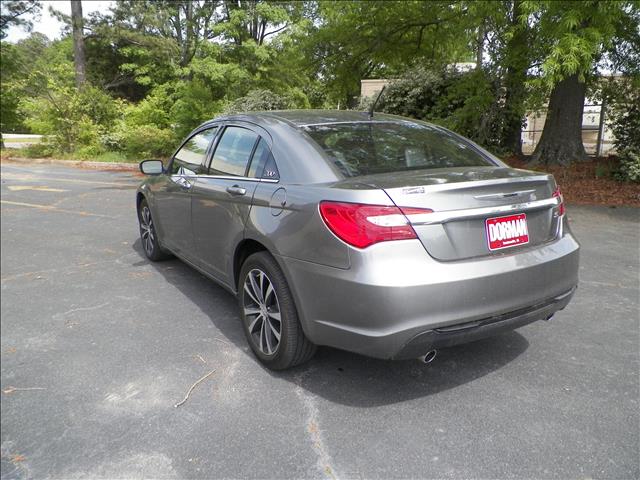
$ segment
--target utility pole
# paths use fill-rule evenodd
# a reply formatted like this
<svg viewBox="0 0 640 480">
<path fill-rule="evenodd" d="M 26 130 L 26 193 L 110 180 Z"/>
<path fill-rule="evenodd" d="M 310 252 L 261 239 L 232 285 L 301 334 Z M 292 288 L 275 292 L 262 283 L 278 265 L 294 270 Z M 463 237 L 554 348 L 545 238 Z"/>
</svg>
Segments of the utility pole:
<svg viewBox="0 0 640 480">
<path fill-rule="evenodd" d="M 76 87 L 80 88 L 84 85 L 86 78 L 86 67 L 84 43 L 83 30 L 83 18 L 81 0 L 71 0 L 71 10 L 73 37 Z"/>
</svg>

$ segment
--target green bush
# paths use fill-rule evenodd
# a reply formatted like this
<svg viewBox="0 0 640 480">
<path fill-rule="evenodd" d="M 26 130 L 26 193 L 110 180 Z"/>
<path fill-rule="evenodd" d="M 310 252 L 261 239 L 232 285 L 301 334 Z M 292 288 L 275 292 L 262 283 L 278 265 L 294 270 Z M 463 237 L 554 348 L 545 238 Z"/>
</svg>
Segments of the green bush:
<svg viewBox="0 0 640 480">
<path fill-rule="evenodd" d="M 224 111 L 227 113 L 236 113 L 254 111 L 281 110 L 288 109 L 296 107 L 295 102 L 291 97 L 277 94 L 269 90 L 263 89 L 251 90 L 246 96 L 239 98 L 228 104 Z"/>
<path fill-rule="evenodd" d="M 608 120 L 615 137 L 615 144 L 616 148 L 619 152 L 630 148 L 636 151 L 640 151 L 640 76 L 638 77 L 626 78 L 614 77 L 608 81 L 602 84 L 599 94 L 607 103 L 607 114 Z"/>
<path fill-rule="evenodd" d="M 170 109 L 174 102 L 172 96 L 173 90 L 164 85 L 156 88 L 144 99 L 137 104 L 127 106 L 124 111 L 124 117 L 127 123 L 132 126 L 149 125 L 153 125 L 159 128 L 169 128 L 172 122 L 170 114 Z"/>
<path fill-rule="evenodd" d="M 619 163 L 619 168 L 617 172 L 615 172 L 614 177 L 620 180 L 640 183 L 640 149 L 631 148 L 627 148 L 620 151 L 618 155 Z"/>
<path fill-rule="evenodd" d="M 54 151 L 51 145 L 45 142 L 35 143 L 22 148 L 19 151 L 19 155 L 29 158 L 45 158 L 53 156 Z"/>
<path fill-rule="evenodd" d="M 98 154 L 104 152 L 105 148 L 101 141 L 101 136 L 110 129 L 121 114 L 123 107 L 122 102 L 115 100 L 101 90 L 88 85 L 83 90 L 78 90 L 74 87 L 64 86 L 52 83 L 46 95 L 38 97 L 27 98 L 21 101 L 20 108 L 26 114 L 25 124 L 35 133 L 47 135 L 47 144 L 53 154 L 65 154 L 82 150 L 88 155 L 92 152 Z"/>
<path fill-rule="evenodd" d="M 172 99 L 172 104 L 169 111 L 169 114 L 172 121 L 172 127 L 175 131 L 176 137 L 183 138 L 196 127 L 205 121 L 214 117 L 222 112 L 223 105 L 223 101 L 215 98 L 211 91 L 211 88 L 198 78 L 191 81 L 182 81 L 177 84 Z"/>
<path fill-rule="evenodd" d="M 389 84 L 380 100 L 379 107 L 385 112 L 425 120 L 433 120 L 441 117 L 439 99 L 445 95 L 454 77 L 443 70 L 435 70 L 425 67 L 417 67 L 407 71 L 404 75 Z"/>
<path fill-rule="evenodd" d="M 640 77 L 613 77 L 608 81 L 601 84 L 596 94 L 607 102 L 607 120 L 614 135 L 614 141 L 619 161 L 619 168 L 614 174 L 615 178 L 625 181 L 640 182 Z"/>
<path fill-rule="evenodd" d="M 131 159 L 158 158 L 166 158 L 173 152 L 177 145 L 177 141 L 173 132 L 169 129 L 165 129 L 152 125 L 128 126 L 124 125 L 124 129 L 119 132 L 122 151 Z"/>
</svg>

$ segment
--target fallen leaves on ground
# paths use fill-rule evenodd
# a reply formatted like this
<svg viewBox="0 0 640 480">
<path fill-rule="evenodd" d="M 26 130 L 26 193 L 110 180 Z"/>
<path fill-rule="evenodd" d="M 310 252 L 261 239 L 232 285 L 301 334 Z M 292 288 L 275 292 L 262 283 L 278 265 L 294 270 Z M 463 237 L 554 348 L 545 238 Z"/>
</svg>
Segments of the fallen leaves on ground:
<svg viewBox="0 0 640 480">
<path fill-rule="evenodd" d="M 553 174 L 562 191 L 565 201 L 570 204 L 614 206 L 627 206 L 640 207 L 640 184 L 636 183 L 619 181 L 610 176 L 617 166 L 617 161 L 613 158 L 600 158 L 587 161 L 574 163 L 568 167 L 556 166 L 545 166 L 531 167 L 522 159 L 515 157 L 510 157 L 504 161 L 513 167 L 541 171 Z"/>
</svg>

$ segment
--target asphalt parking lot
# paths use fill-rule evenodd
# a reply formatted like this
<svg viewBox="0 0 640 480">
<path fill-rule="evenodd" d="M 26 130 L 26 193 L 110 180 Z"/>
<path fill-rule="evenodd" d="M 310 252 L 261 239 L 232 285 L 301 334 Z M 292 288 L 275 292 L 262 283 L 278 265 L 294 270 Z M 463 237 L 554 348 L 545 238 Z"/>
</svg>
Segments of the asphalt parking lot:
<svg viewBox="0 0 640 480">
<path fill-rule="evenodd" d="M 573 229 L 582 244 L 581 285 L 571 305 L 549 322 L 538 322 L 506 335 L 441 351 L 434 363 L 384 362 L 323 347 L 311 362 L 290 372 L 274 373 L 260 367 L 245 344 L 233 296 L 175 259 L 153 265 L 146 260 L 139 244 L 134 202 L 136 179 L 131 173 L 95 171 L 48 165 L 2 164 L 1 217 L 1 444 L 2 478 L 562 478 L 640 478 L 639 291 L 640 209 L 568 206 Z M 196 386 L 183 406 L 175 407 L 195 381 L 214 369 L 214 373 Z"/>
</svg>

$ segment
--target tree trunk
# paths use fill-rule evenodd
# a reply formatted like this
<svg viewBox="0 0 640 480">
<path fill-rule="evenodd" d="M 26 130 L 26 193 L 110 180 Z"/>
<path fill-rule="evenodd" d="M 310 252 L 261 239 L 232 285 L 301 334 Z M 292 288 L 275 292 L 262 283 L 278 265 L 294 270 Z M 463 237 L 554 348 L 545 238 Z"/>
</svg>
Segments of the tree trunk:
<svg viewBox="0 0 640 480">
<path fill-rule="evenodd" d="M 485 34 L 484 21 L 478 28 L 476 42 L 476 70 L 482 70 L 482 65 L 484 50 L 484 38 Z"/>
<path fill-rule="evenodd" d="M 71 0 L 72 27 L 73 31 L 74 58 L 76 84 L 79 89 L 84 85 L 86 77 L 86 67 L 84 43 L 83 32 L 83 20 L 81 0 Z"/>
<path fill-rule="evenodd" d="M 509 151 L 517 155 L 522 155 L 522 145 L 521 134 L 523 121 L 526 112 L 524 105 L 526 97 L 525 83 L 527 78 L 527 73 L 530 63 L 530 48 L 528 44 L 530 36 L 529 27 L 520 23 L 521 5 L 520 0 L 515 0 L 512 5 L 511 18 L 511 25 L 513 29 L 513 34 L 507 42 L 505 56 L 506 71 L 505 76 L 505 125 L 503 135 L 503 146 Z"/>
<path fill-rule="evenodd" d="M 568 166 L 572 162 L 588 159 L 582 140 L 582 121 L 586 88 L 585 83 L 580 82 L 577 74 L 566 78 L 555 85 L 551 93 L 546 119 L 542 135 L 531 160 L 531 164 L 556 165 Z"/>
</svg>

